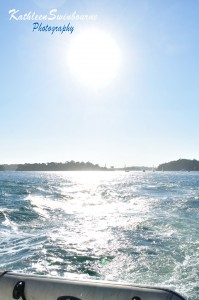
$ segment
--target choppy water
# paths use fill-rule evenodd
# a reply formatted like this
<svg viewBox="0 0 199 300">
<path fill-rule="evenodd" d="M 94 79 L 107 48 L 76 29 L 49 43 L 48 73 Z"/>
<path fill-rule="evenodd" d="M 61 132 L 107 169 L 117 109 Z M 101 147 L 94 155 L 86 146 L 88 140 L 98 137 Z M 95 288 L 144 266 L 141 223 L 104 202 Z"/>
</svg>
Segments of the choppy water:
<svg viewBox="0 0 199 300">
<path fill-rule="evenodd" d="M 0 269 L 49 275 L 56 275 L 65 277 L 88 278 L 106 280 L 122 281 L 139 284 L 162 286 L 172 288 L 189 299 L 194 300 L 199 300 L 199 173 L 133 172 L 0 172 Z"/>
</svg>

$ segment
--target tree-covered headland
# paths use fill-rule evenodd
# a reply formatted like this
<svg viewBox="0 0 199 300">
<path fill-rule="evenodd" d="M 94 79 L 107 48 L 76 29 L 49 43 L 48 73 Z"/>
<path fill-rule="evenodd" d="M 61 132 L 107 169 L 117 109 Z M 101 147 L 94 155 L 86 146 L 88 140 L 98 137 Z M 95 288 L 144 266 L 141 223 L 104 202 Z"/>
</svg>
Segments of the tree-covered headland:
<svg viewBox="0 0 199 300">
<path fill-rule="evenodd" d="M 179 160 L 161 164 L 158 166 L 157 171 L 199 171 L 199 161 L 198 161 L 195 159 L 191 160 L 187 159 L 179 159 Z"/>
</svg>

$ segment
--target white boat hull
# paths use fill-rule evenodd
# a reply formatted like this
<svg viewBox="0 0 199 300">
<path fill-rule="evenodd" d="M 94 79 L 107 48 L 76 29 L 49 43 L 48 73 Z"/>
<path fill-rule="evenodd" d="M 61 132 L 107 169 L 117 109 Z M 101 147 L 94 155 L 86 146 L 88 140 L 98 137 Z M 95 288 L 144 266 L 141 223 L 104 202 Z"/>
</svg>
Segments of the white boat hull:
<svg viewBox="0 0 199 300">
<path fill-rule="evenodd" d="M 184 300 L 183 297 L 173 291 L 162 288 L 140 286 L 136 286 L 127 284 L 121 284 L 109 282 L 76 280 L 70 280 L 61 278 L 57 278 L 34 275 L 20 274 L 9 272 L 0 273 L 0 300 L 22 299 L 23 300 Z"/>
</svg>

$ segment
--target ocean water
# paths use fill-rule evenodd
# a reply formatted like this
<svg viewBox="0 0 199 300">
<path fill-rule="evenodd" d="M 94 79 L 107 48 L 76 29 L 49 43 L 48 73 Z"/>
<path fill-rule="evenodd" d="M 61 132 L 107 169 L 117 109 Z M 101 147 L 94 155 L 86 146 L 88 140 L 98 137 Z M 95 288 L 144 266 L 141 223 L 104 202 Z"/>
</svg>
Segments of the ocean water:
<svg viewBox="0 0 199 300">
<path fill-rule="evenodd" d="M 189 299 L 194 300 L 199 300 L 199 172 L 119 172 L 112 172 L 0 172 L 0 270 L 11 270 L 19 272 L 49 275 L 71 278 L 110 280 L 146 285 L 162 286 L 173 289 Z"/>
</svg>

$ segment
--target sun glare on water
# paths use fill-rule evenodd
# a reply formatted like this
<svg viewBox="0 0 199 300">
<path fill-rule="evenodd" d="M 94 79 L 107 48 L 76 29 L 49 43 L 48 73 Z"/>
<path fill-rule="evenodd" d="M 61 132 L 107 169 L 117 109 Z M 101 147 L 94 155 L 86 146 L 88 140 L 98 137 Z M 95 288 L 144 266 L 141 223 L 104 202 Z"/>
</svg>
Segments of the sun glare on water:
<svg viewBox="0 0 199 300">
<path fill-rule="evenodd" d="M 67 59 L 70 70 L 74 77 L 81 83 L 88 87 L 93 88 L 99 88 L 107 86 L 118 75 L 121 63 L 121 52 L 117 44 L 113 38 L 105 32 L 95 29 L 90 30 L 85 30 L 78 34 L 71 40 L 71 44 L 69 48 Z"/>
</svg>

